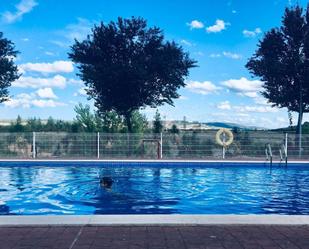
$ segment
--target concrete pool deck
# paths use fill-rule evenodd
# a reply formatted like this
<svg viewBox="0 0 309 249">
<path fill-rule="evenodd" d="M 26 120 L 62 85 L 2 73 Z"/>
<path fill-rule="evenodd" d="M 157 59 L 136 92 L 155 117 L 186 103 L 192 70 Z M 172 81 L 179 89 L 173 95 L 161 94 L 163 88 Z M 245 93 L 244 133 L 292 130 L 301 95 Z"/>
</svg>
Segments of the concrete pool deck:
<svg viewBox="0 0 309 249">
<path fill-rule="evenodd" d="M 309 249 L 309 226 L 288 226 L 238 225 L 205 225 L 203 226 L 39 226 L 9 227 L 0 227 L 0 248 L 3 249 L 115 249 Z"/>
</svg>

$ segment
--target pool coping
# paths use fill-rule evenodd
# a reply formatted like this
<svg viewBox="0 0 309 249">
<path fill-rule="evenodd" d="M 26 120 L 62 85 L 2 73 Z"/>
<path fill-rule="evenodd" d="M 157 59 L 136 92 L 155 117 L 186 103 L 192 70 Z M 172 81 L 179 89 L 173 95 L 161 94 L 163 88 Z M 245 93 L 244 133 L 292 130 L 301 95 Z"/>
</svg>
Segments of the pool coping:
<svg viewBox="0 0 309 249">
<path fill-rule="evenodd" d="M 225 160 L 221 159 L 213 160 L 196 160 L 184 159 L 186 160 L 180 159 L 154 159 L 156 160 L 150 159 L 63 159 L 51 158 L 49 159 L 0 159 L 0 162 L 91 162 L 89 163 L 94 162 L 99 163 L 97 162 L 106 163 L 111 163 L 116 162 L 114 163 L 120 162 L 120 163 L 124 162 L 133 163 L 167 163 L 250 163 L 260 163 L 262 164 L 269 163 L 269 161 L 263 160 L 249 160 L 251 159 L 245 160 L 246 159 L 240 160 Z M 288 165 L 289 163 L 298 164 L 309 164 L 309 160 L 288 160 Z M 271 162 L 275 163 L 279 163 L 284 164 L 284 162 L 279 160 L 274 160 Z"/>
<path fill-rule="evenodd" d="M 180 215 L 175 215 L 45 215 L 47 216 L 39 215 L 38 216 L 32 215 L 0 216 L 0 226 L 23 226 L 70 225 L 98 225 L 105 226 L 148 225 L 309 225 L 309 215 Z"/>
</svg>

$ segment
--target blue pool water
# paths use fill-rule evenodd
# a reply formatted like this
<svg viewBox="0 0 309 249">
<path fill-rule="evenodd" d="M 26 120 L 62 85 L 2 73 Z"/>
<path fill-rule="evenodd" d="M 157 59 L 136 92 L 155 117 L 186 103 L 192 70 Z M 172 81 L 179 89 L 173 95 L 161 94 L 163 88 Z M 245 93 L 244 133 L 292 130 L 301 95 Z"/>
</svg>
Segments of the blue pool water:
<svg viewBox="0 0 309 249">
<path fill-rule="evenodd" d="M 0 215 L 27 215 L 64 214 L 305 214 L 309 214 L 309 164 L 291 164 L 286 168 L 278 165 L 271 168 L 267 164 L 203 163 L 100 163 L 26 162 L 22 163 L 2 162 L 0 166 Z M 101 176 L 113 177 L 114 183 L 111 189 L 102 188 L 99 183 Z"/>
</svg>

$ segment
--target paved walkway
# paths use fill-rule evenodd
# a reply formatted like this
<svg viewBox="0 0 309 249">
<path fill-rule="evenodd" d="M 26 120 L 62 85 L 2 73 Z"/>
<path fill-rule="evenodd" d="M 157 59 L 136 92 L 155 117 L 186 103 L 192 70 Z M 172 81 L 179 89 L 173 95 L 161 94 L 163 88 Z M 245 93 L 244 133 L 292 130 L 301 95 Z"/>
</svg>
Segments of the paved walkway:
<svg viewBox="0 0 309 249">
<path fill-rule="evenodd" d="M 69 226 L 11 227 L 0 227 L 0 248 L 3 249 L 72 249 L 134 249 L 173 249 L 309 249 L 309 226 L 252 226 L 220 225 L 218 226 L 113 226 Z"/>
</svg>

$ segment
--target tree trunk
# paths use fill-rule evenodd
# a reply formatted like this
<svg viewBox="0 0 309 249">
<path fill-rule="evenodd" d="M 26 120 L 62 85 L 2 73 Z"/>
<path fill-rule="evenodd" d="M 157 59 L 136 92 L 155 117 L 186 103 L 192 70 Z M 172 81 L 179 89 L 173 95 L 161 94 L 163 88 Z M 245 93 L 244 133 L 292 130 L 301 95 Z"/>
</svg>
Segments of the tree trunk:
<svg viewBox="0 0 309 249">
<path fill-rule="evenodd" d="M 300 114 L 299 112 L 298 119 L 298 120 L 296 132 L 297 135 L 301 135 L 302 133 L 302 126 L 303 114 L 303 110 Z"/>
<path fill-rule="evenodd" d="M 299 156 L 300 158 L 302 155 L 302 129 L 303 111 L 303 103 L 302 92 L 302 88 L 300 88 L 299 97 L 299 112 L 297 128 L 296 134 L 298 138 Z"/>
<path fill-rule="evenodd" d="M 129 133 L 132 133 L 132 124 L 131 119 L 132 113 L 130 112 L 124 115 L 125 117 L 126 123 L 128 130 Z"/>
<path fill-rule="evenodd" d="M 125 120 L 127 125 L 128 132 L 127 137 L 128 148 L 127 155 L 129 158 L 131 155 L 132 149 L 132 145 L 130 136 L 132 132 L 132 124 L 131 119 L 132 113 L 130 112 L 123 115 L 125 116 Z"/>
</svg>

